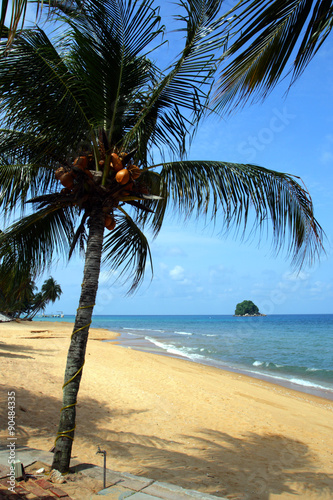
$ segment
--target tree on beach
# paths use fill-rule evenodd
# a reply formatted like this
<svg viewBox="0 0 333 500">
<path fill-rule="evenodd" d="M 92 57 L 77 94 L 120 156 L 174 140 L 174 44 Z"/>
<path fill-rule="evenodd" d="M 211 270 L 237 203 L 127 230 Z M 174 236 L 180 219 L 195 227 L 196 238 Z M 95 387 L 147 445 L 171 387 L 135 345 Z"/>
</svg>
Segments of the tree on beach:
<svg viewBox="0 0 333 500">
<path fill-rule="evenodd" d="M 24 274 L 19 277 L 16 273 L 14 268 L 9 269 L 1 265 L 0 268 L 0 311 L 13 318 L 18 318 L 22 314 L 26 314 L 33 303 L 37 287 L 30 274 Z"/>
<path fill-rule="evenodd" d="M 63 472 L 68 470 L 75 430 L 76 406 L 90 324 L 97 292 L 101 263 L 131 283 L 129 292 L 134 292 L 142 281 L 150 255 L 147 233 L 152 236 L 158 235 L 168 211 L 178 211 L 186 220 L 190 215 L 207 217 L 212 222 L 223 219 L 224 229 L 271 226 L 277 252 L 286 241 L 287 253 L 298 266 L 317 258 L 322 248 L 322 229 L 314 217 L 310 195 L 293 176 L 258 166 L 220 161 L 186 160 L 190 141 L 208 112 L 219 59 L 225 48 L 229 27 L 226 17 L 219 15 L 222 0 L 181 0 L 178 4 L 184 14 L 176 17 L 183 34 L 184 46 L 175 60 L 161 69 L 153 59 L 154 49 L 162 51 L 166 29 L 152 0 L 133 1 L 119 0 L 75 0 L 69 4 L 52 1 L 52 19 L 63 23 L 58 37 L 50 37 L 39 27 L 19 32 L 8 51 L 5 40 L 0 47 L 7 55 L 0 58 L 0 89 L 3 123 L 0 132 L 0 161 L 1 209 L 7 214 L 21 206 L 32 206 L 34 210 L 18 219 L 0 237 L 0 258 L 4 256 L 9 245 L 17 262 L 37 273 L 47 268 L 58 253 L 71 257 L 77 249 L 83 253 L 85 260 L 82 288 L 69 349 L 63 387 L 63 404 L 55 446 L 53 467 Z"/>
<path fill-rule="evenodd" d="M 19 265 L 14 265 L 12 259 L 10 267 L 5 263 L 0 263 L 0 311 L 13 318 L 21 318 L 29 320 L 33 319 L 38 312 L 43 311 L 50 302 L 53 303 L 60 298 L 62 291 L 60 285 L 51 277 L 44 281 L 40 292 L 38 292 L 36 284 L 30 271 L 21 272 Z"/>
<path fill-rule="evenodd" d="M 49 303 L 53 303 L 61 297 L 62 291 L 61 286 L 55 281 L 53 277 L 50 277 L 46 280 L 45 280 L 41 288 L 41 291 L 36 294 L 28 312 L 26 319 L 30 320 L 34 318 L 37 313 L 42 310 L 45 311 L 46 307 Z"/>
</svg>

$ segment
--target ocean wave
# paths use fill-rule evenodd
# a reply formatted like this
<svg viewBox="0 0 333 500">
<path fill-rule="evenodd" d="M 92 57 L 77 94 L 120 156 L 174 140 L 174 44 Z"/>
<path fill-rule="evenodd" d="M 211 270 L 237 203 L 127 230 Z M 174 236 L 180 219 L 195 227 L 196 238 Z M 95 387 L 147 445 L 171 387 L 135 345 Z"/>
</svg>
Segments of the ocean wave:
<svg viewBox="0 0 333 500">
<path fill-rule="evenodd" d="M 273 381 L 279 381 L 287 382 L 301 386 L 311 388 L 323 390 L 333 392 L 331 386 L 329 385 L 326 386 L 312 381 L 286 375 L 282 376 L 281 374 L 277 375 L 276 373 L 273 374 L 250 369 L 249 372 L 251 374 L 255 374 L 261 376 L 269 377 Z"/>
<path fill-rule="evenodd" d="M 179 348 L 173 345 L 161 342 L 151 337 L 147 336 L 146 335 L 145 339 L 168 353 L 187 358 L 191 360 L 206 360 L 205 356 L 200 355 L 193 352 L 198 348 L 184 347 Z"/>
<path fill-rule="evenodd" d="M 279 364 L 272 362 L 268 362 L 256 360 L 252 362 L 252 366 L 266 368 L 272 370 L 284 371 L 290 373 L 291 375 L 296 374 L 300 375 L 304 374 L 316 376 L 322 375 L 329 378 L 333 378 L 333 370 L 324 369 L 322 368 L 308 367 L 295 365 Z"/>
<path fill-rule="evenodd" d="M 176 334 L 183 335 L 188 335 L 190 336 L 194 334 L 190 332 L 177 331 L 173 332 Z"/>
<path fill-rule="evenodd" d="M 272 362 L 266 362 L 258 361 L 254 361 L 252 364 L 252 366 L 257 366 L 257 367 L 261 366 L 267 368 L 275 369 L 276 368 L 282 368 L 286 367 L 283 365 L 279 365 Z M 290 368 L 289 366 L 288 368 Z"/>
</svg>

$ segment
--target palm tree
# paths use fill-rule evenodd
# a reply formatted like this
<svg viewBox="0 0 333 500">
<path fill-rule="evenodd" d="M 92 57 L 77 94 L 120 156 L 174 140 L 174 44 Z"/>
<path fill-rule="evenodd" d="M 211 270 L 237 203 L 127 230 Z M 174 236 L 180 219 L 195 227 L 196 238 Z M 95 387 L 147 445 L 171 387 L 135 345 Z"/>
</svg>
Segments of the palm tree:
<svg viewBox="0 0 333 500">
<path fill-rule="evenodd" d="M 0 265 L 0 311 L 14 318 L 19 318 L 22 314 L 26 314 L 34 303 L 36 286 L 30 273 L 27 273 L 20 275 L 16 266 L 12 266 L 9 270 L 5 265 Z"/>
<path fill-rule="evenodd" d="M 41 291 L 43 295 L 43 300 L 47 303 L 51 302 L 53 303 L 60 298 L 60 297 L 62 293 L 61 286 L 55 281 L 53 277 L 50 277 L 46 280 L 45 280 L 41 288 Z"/>
<path fill-rule="evenodd" d="M 157 66 L 151 56 L 154 47 L 160 50 L 165 30 L 152 0 L 87 0 L 68 5 L 53 3 L 55 17 L 64 21 L 58 39 L 51 42 L 44 31 L 37 27 L 19 34 L 5 57 L 0 59 L 0 95 L 5 117 L 0 136 L 0 163 L 1 208 L 9 213 L 20 204 L 32 203 L 35 210 L 11 225 L 0 239 L 1 249 L 9 245 L 16 256 L 36 272 L 43 270 L 59 252 L 71 256 L 77 247 L 85 254 L 85 263 L 81 294 L 68 354 L 63 391 L 63 405 L 55 448 L 53 467 L 63 472 L 68 470 L 75 429 L 75 409 L 84 362 L 87 339 L 97 292 L 101 261 L 112 270 L 119 269 L 133 292 L 142 281 L 150 253 L 145 230 L 157 236 L 168 210 L 178 210 L 184 217 L 204 215 L 214 221 L 221 211 L 226 228 L 237 227 L 245 230 L 252 220 L 256 226 L 271 225 L 277 251 L 287 241 L 287 252 L 298 266 L 321 253 L 323 232 L 314 217 L 310 195 L 292 176 L 257 166 L 213 161 L 188 161 L 186 155 L 189 141 L 205 116 L 216 71 L 216 63 L 226 41 L 227 27 L 224 17 L 219 17 L 221 0 L 180 0 L 179 4 L 185 14 L 178 17 L 179 26 L 184 31 L 184 46 L 176 60 L 165 69 Z M 154 163 L 155 155 L 174 160 Z"/>
<path fill-rule="evenodd" d="M 55 281 L 53 277 L 50 277 L 46 280 L 45 280 L 41 288 L 41 292 L 37 293 L 34 297 L 28 312 L 26 319 L 30 320 L 34 318 L 37 313 L 41 310 L 45 310 L 46 306 L 51 302 L 53 303 L 61 297 L 62 291 L 61 286 Z"/>
<path fill-rule="evenodd" d="M 250 98 L 254 102 L 265 98 L 280 80 L 284 76 L 291 74 L 290 86 L 298 79 L 331 32 L 333 25 L 333 2 L 326 0 L 241 0 L 228 14 L 234 16 L 231 26 L 232 37 L 229 49 L 223 55 L 220 61 L 221 67 L 226 60 L 227 65 L 222 69 L 215 94 L 214 103 L 217 109 L 225 109 L 229 106 L 232 110 L 238 105 L 243 106 Z"/>
<path fill-rule="evenodd" d="M 11 253 L 9 248 L 1 250 L 7 254 L 0 264 L 0 310 L 14 318 L 24 317 L 22 318 L 30 320 L 41 310 L 45 310 L 47 304 L 50 302 L 54 303 L 61 296 L 62 292 L 60 285 L 51 277 L 46 280 L 41 287 L 41 291 L 36 293 L 37 289 L 34 279 L 30 271 L 24 266 L 22 267 L 19 262 L 15 262 L 14 257 Z M 10 265 L 8 265 L 8 256 L 10 256 Z"/>
</svg>

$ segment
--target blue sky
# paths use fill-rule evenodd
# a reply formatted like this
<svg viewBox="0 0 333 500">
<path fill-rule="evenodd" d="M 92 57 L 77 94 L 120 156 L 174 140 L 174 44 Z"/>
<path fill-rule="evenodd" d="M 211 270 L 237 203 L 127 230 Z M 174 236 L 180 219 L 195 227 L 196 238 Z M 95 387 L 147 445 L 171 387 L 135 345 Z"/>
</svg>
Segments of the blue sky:
<svg viewBox="0 0 333 500">
<path fill-rule="evenodd" d="M 125 289 L 113 282 L 106 270 L 102 270 L 94 314 L 233 314 L 237 303 L 245 299 L 254 300 L 261 312 L 269 314 L 316 313 L 333 313 L 333 263 L 332 254 L 333 220 L 332 170 L 333 159 L 333 41 L 328 39 L 302 76 L 286 95 L 287 81 L 280 84 L 263 104 L 249 105 L 223 120 L 211 118 L 201 125 L 189 154 L 189 159 L 220 160 L 243 163 L 252 163 L 299 176 L 307 187 L 313 200 L 316 217 L 326 233 L 326 254 L 311 268 L 305 267 L 297 274 L 283 252 L 277 256 L 272 252 L 271 241 L 263 236 L 260 242 L 258 236 L 249 241 L 219 234 L 222 227 L 222 220 L 218 218 L 215 228 L 202 221 L 193 220 L 184 224 L 176 218 L 169 217 L 158 237 L 151 243 L 154 271 L 153 280 L 148 268 L 146 280 L 134 296 L 127 297 Z M 53 265 L 49 273 L 59 282 L 63 291 L 61 299 L 46 309 L 48 313 L 62 311 L 66 314 L 74 314 L 78 303 L 83 270 L 83 261 L 76 258 L 66 266 L 61 262 Z"/>
</svg>

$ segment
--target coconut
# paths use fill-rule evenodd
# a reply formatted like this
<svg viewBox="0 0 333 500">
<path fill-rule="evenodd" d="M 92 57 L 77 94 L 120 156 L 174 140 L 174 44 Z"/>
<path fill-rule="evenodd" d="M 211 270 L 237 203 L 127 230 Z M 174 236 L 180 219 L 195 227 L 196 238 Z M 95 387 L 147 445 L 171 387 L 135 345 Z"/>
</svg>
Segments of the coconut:
<svg viewBox="0 0 333 500">
<path fill-rule="evenodd" d="M 65 173 L 65 171 L 64 167 L 62 167 L 58 168 L 55 172 L 55 177 L 58 181 L 59 180 L 61 176 Z"/>
<path fill-rule="evenodd" d="M 63 186 L 70 189 L 72 188 L 74 184 L 73 182 L 73 178 L 70 172 L 65 172 L 67 173 L 62 174 L 59 179 Z"/>
<path fill-rule="evenodd" d="M 108 213 L 105 217 L 105 227 L 109 230 L 113 230 L 115 228 L 116 224 L 116 222 L 114 218 L 109 214 Z"/>
<path fill-rule="evenodd" d="M 127 169 L 123 169 L 119 171 L 118 171 L 115 177 L 116 181 L 121 184 L 124 185 L 128 183 L 130 179 L 130 175 L 128 170 Z"/>
<path fill-rule="evenodd" d="M 73 165 L 83 170 L 84 170 L 87 168 L 88 164 L 88 157 L 86 156 L 82 156 L 78 157 L 74 160 Z"/>
<path fill-rule="evenodd" d="M 111 164 L 114 170 L 117 172 L 121 171 L 123 169 L 123 165 L 121 160 L 117 154 L 116 153 L 112 153 L 111 156 Z"/>
</svg>

